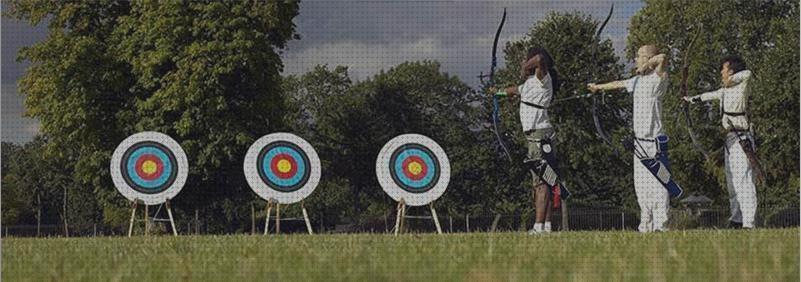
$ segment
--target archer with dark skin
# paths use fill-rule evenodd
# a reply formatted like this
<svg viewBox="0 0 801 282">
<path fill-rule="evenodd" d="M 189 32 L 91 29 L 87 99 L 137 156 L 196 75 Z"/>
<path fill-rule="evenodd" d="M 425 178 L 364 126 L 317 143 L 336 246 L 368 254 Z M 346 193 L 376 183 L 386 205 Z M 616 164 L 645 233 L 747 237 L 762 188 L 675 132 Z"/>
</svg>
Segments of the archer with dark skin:
<svg viewBox="0 0 801 282">
<path fill-rule="evenodd" d="M 491 87 L 492 95 L 508 96 L 520 99 L 520 119 L 527 141 L 528 154 L 525 162 L 531 173 L 533 185 L 533 197 L 536 211 L 534 228 L 528 234 L 536 234 L 551 231 L 552 202 L 549 187 L 545 180 L 545 167 L 549 165 L 553 172 L 556 168 L 556 164 L 545 162 L 544 154 L 554 154 L 552 141 L 555 136 L 553 128 L 549 120 L 547 109 L 553 99 L 553 95 L 556 90 L 554 86 L 558 86 L 557 75 L 553 70 L 553 60 L 546 50 L 534 47 L 529 49 L 526 58 L 520 64 L 520 78 L 526 81 L 520 86 L 507 87 L 498 93 Z"/>
</svg>

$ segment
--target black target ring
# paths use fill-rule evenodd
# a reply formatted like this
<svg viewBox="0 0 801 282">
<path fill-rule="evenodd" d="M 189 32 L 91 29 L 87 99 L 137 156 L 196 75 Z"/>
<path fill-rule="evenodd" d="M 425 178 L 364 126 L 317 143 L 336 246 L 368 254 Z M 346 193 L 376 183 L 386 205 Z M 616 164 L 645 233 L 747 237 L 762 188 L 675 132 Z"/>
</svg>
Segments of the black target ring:
<svg viewBox="0 0 801 282">
<path fill-rule="evenodd" d="M 157 194 L 163 192 L 173 185 L 175 182 L 180 168 L 173 152 L 161 143 L 150 141 L 143 141 L 134 144 L 126 150 L 122 157 L 122 161 L 120 163 L 120 171 L 122 174 L 122 178 L 129 187 L 138 192 L 145 194 Z M 142 182 L 133 179 L 139 177 L 131 174 L 128 164 L 133 154 L 139 150 L 148 147 L 154 148 L 167 157 L 164 165 L 171 167 L 165 181 L 159 181 L 162 183 L 154 187 L 146 187 L 136 182 Z"/>
<path fill-rule="evenodd" d="M 390 174 L 394 183 L 404 190 L 408 192 L 417 194 L 424 193 L 435 187 L 439 180 L 441 171 L 439 161 L 434 153 L 427 147 L 417 143 L 409 143 L 401 146 L 394 151 L 391 155 L 389 163 Z M 424 156 L 420 159 L 424 162 L 429 161 L 430 169 L 434 171 L 426 177 L 432 180 L 426 182 L 423 186 L 414 187 L 409 184 L 409 180 L 401 176 L 403 172 L 398 170 L 395 164 L 404 160 L 399 160 L 399 157 L 406 152 L 410 152 L 411 151 L 422 151 Z"/>
<path fill-rule="evenodd" d="M 257 172 L 262 181 L 271 188 L 283 192 L 293 192 L 299 190 L 307 183 L 311 173 L 311 165 L 308 156 L 300 147 L 293 143 L 285 141 L 275 141 L 263 147 L 259 152 L 257 160 Z M 280 185 L 273 180 L 271 180 L 271 175 L 268 175 L 269 172 L 262 168 L 266 165 L 265 161 L 271 161 L 265 159 L 272 150 L 280 148 L 291 150 L 293 156 L 299 157 L 301 163 L 299 167 L 303 168 L 303 172 L 300 176 L 300 180 L 294 181 L 290 186 Z"/>
</svg>

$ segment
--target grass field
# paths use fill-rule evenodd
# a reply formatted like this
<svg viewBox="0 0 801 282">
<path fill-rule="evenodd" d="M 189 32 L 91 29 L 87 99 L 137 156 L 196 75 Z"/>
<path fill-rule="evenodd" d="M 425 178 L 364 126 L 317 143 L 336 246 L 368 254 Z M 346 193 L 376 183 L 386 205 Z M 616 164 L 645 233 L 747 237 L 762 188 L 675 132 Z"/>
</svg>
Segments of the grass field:
<svg viewBox="0 0 801 282">
<path fill-rule="evenodd" d="M 630 232 L 578 232 L 554 233 L 543 236 L 528 236 L 522 233 L 420 234 L 407 234 L 396 237 L 383 234 L 250 236 L 245 235 L 223 236 L 64 238 L 35 239 L 21 238 L 6 238 L 2 240 L 2 277 L 4 281 L 34 280 L 38 281 L 91 280 L 108 281 L 131 280 L 145 281 L 162 280 L 197 280 L 236 281 L 244 279 L 274 280 L 372 280 L 457 280 L 480 281 L 515 280 L 537 281 L 550 280 L 638 280 L 661 281 L 689 280 L 732 281 L 744 280 L 761 281 L 799 281 L 799 229 L 763 229 L 754 231 L 700 230 L 645 234 Z"/>
</svg>

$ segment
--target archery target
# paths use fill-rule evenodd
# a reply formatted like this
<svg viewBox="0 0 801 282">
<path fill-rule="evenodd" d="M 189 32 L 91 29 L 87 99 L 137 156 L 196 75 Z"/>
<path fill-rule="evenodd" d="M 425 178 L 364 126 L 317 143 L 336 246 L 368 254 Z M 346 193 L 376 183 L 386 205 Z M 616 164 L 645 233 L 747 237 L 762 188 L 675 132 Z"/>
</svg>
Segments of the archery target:
<svg viewBox="0 0 801 282">
<path fill-rule="evenodd" d="M 398 136 L 387 142 L 380 152 L 376 164 L 376 174 L 380 184 L 385 192 L 396 201 L 404 200 L 407 205 L 414 206 L 426 205 L 440 197 L 446 189 L 450 178 L 450 167 L 448 158 L 443 149 L 433 140 L 425 136 L 417 134 L 406 134 Z"/>
<path fill-rule="evenodd" d="M 321 174 L 321 167 L 319 158 L 313 147 L 305 140 L 295 135 L 288 133 L 275 133 L 261 137 L 250 147 L 246 154 L 244 164 L 244 170 L 247 182 L 257 195 L 266 200 L 274 199 L 281 204 L 289 204 L 298 202 L 311 194 L 318 184 Z"/>
<path fill-rule="evenodd" d="M 132 201 L 140 200 L 147 205 L 161 204 L 167 200 L 175 197 L 183 187 L 186 181 L 188 172 L 188 163 L 186 155 L 178 143 L 167 135 L 156 132 L 142 132 L 130 136 L 121 142 L 113 153 L 111 161 L 111 175 L 116 188 L 123 196 Z"/>
</svg>

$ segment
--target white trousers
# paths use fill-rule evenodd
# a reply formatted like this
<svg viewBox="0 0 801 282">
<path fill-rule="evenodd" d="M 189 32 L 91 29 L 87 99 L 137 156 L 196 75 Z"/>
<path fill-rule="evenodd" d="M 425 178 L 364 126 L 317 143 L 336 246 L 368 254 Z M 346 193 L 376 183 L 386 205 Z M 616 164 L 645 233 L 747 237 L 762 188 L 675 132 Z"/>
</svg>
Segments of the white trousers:
<svg viewBox="0 0 801 282">
<path fill-rule="evenodd" d="M 640 224 L 638 229 L 640 232 L 667 231 L 666 223 L 668 219 L 669 201 L 669 196 L 667 191 L 661 183 L 656 178 L 640 161 L 636 156 L 633 157 L 634 181 L 635 190 L 640 210 Z M 653 142 L 648 142 L 640 141 L 640 144 L 649 156 L 654 156 L 656 153 L 656 144 Z"/>
<path fill-rule="evenodd" d="M 728 133 L 726 140 L 726 150 L 725 161 L 726 181 L 729 197 L 731 214 L 730 221 L 741 223 L 744 228 L 753 228 L 757 206 L 756 188 L 754 182 L 754 174 L 747 157 L 735 133 Z"/>
</svg>

